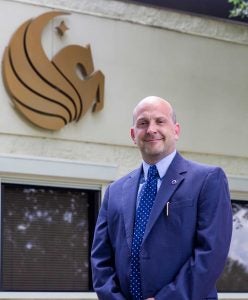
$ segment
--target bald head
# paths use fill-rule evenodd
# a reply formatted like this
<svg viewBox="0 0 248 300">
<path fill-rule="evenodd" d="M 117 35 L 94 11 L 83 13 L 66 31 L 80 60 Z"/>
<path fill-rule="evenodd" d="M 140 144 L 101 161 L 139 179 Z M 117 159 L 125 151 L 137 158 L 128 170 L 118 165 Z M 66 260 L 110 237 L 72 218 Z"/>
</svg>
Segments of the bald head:
<svg viewBox="0 0 248 300">
<path fill-rule="evenodd" d="M 161 105 L 168 109 L 170 111 L 171 117 L 174 123 L 176 123 L 176 115 L 173 108 L 170 103 L 166 100 L 160 97 L 156 96 L 148 96 L 141 100 L 136 106 L 133 111 L 133 124 L 136 121 L 138 112 L 145 106 L 149 105 L 158 106 L 156 105 Z"/>
</svg>

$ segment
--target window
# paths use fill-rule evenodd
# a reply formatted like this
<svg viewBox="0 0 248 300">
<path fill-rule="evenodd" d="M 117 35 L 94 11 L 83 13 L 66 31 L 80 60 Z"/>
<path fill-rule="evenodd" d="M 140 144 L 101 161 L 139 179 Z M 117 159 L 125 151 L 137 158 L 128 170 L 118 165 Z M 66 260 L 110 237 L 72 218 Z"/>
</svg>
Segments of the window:
<svg viewBox="0 0 248 300">
<path fill-rule="evenodd" d="M 121 0 L 127 2 L 133 2 L 137 4 L 146 5 L 150 5 L 165 8 L 188 12 L 207 16 L 220 18 L 228 20 L 229 19 L 230 11 L 233 7 L 227 0 L 190 0 L 186 1 L 178 0 Z M 247 18 L 236 17 L 231 19 L 232 21 L 235 20 L 246 23 L 248 22 Z"/>
<path fill-rule="evenodd" d="M 23 184 L 1 183 L 1 227 L 2 231 L 1 240 L 1 291 L 79 291 L 83 292 L 92 290 L 89 258 L 94 226 L 100 203 L 100 191 L 96 190 L 45 186 Z"/>
<path fill-rule="evenodd" d="M 233 232 L 231 245 L 226 265 L 223 273 L 218 283 L 218 292 L 248 292 L 248 250 L 247 252 L 248 246 L 248 202 L 243 200 L 232 200 L 233 218 Z"/>
</svg>

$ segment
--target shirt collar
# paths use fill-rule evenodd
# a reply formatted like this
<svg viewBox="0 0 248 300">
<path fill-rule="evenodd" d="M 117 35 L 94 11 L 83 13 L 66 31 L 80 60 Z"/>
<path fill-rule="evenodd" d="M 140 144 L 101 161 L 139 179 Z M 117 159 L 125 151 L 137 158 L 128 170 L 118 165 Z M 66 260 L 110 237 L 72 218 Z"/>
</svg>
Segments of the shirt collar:
<svg viewBox="0 0 248 300">
<path fill-rule="evenodd" d="M 176 154 L 176 150 L 173 151 L 173 152 L 162 159 L 158 162 L 157 161 L 156 166 L 161 180 L 164 177 L 169 166 L 174 158 Z M 149 164 L 144 161 L 142 163 L 143 165 L 143 169 L 145 181 L 147 178 L 148 170 L 150 166 Z"/>
</svg>

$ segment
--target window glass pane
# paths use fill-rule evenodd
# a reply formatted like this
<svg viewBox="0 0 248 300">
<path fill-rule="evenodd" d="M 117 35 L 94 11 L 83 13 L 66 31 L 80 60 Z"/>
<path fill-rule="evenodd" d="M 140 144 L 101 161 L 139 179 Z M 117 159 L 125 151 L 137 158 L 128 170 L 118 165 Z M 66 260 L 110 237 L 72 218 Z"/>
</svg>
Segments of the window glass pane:
<svg viewBox="0 0 248 300">
<path fill-rule="evenodd" d="M 244 201 L 232 200 L 233 216 L 233 233 L 231 245 L 227 262 L 223 273 L 219 281 L 217 286 L 219 292 L 248 292 L 248 201 Z"/>
<path fill-rule="evenodd" d="M 2 184 L 2 246 L 1 289 L 11 291 L 88 291 L 90 286 L 90 275 L 89 256 L 91 235 L 90 228 L 89 216 L 92 216 L 92 206 L 94 212 L 94 200 L 98 198 L 94 196 L 95 191 L 61 188 L 6 184 Z"/>
</svg>

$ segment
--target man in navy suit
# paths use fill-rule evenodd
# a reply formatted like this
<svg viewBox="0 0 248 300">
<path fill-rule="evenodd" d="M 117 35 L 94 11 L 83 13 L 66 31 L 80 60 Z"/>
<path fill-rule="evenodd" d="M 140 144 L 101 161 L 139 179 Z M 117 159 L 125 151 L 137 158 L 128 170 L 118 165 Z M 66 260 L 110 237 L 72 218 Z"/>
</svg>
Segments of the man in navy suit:
<svg viewBox="0 0 248 300">
<path fill-rule="evenodd" d="M 157 194 L 145 230 L 139 254 L 139 265 L 142 295 L 139 299 L 174 300 L 188 300 L 217 299 L 216 282 L 223 269 L 230 245 L 232 226 L 232 212 L 227 180 L 222 168 L 200 164 L 184 159 L 176 150 L 176 145 L 180 132 L 180 127 L 176 120 L 175 114 L 170 103 L 159 97 L 151 96 L 144 99 L 135 107 L 133 115 L 133 126 L 131 130 L 131 137 L 140 150 L 143 160 L 141 167 L 120 179 L 109 185 L 105 194 L 96 225 L 91 257 L 94 288 L 100 300 L 115 300 L 134 299 L 130 289 L 130 271 L 132 242 L 136 210 L 139 204 L 139 193 L 147 177 L 147 171 L 150 165 L 156 165 L 159 175 L 157 183 Z"/>
</svg>

